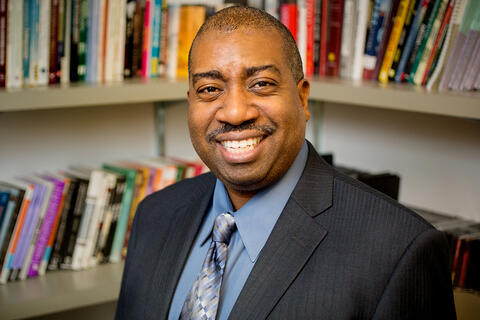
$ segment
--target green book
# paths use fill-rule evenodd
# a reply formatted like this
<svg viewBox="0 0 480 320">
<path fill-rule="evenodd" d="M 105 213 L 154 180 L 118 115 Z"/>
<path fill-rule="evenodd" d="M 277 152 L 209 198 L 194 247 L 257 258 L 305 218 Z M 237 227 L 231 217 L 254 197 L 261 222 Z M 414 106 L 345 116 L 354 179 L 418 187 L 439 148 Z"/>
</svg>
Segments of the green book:
<svg viewBox="0 0 480 320">
<path fill-rule="evenodd" d="M 130 210 L 131 205 L 134 192 L 137 172 L 135 169 L 126 168 L 111 164 L 103 164 L 103 169 L 109 170 L 116 173 L 120 174 L 125 175 L 126 179 L 126 184 L 121 203 L 121 207 L 114 235 L 112 247 L 110 253 L 110 262 L 117 262 L 121 261 L 122 257 L 122 251 L 125 237 L 128 225 Z"/>
<path fill-rule="evenodd" d="M 88 13 L 89 0 L 80 0 L 80 4 L 79 27 L 79 41 L 77 50 L 78 54 L 78 65 L 77 69 L 78 77 L 78 81 L 85 81 L 86 77 L 86 65 L 87 45 Z"/>
<path fill-rule="evenodd" d="M 435 3 L 431 13 L 429 17 L 428 21 L 422 40 L 420 47 L 416 55 L 414 63 L 412 68 L 410 72 L 409 82 L 413 84 L 414 84 L 414 81 L 415 75 L 421 60 L 431 31 L 435 20 L 437 16 L 442 0 L 435 0 Z"/>
</svg>

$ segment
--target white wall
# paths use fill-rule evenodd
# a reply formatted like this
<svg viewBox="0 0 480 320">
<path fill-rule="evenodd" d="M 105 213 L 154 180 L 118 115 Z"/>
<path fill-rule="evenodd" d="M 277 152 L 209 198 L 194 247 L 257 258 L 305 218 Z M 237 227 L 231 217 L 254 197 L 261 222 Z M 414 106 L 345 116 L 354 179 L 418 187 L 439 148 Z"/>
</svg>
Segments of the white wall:
<svg viewBox="0 0 480 320">
<path fill-rule="evenodd" d="M 362 108 L 336 104 L 325 104 L 321 146 L 322 152 L 333 152 L 337 164 L 373 171 L 391 170 L 399 174 L 401 178 L 400 201 L 416 206 L 480 221 L 480 121 L 475 121 L 449 117 L 380 109 Z"/>
<path fill-rule="evenodd" d="M 108 106 L 42 110 L 34 111 L 0 113 L 0 178 L 10 178 L 19 174 L 50 170 L 63 169 L 73 164 L 99 165 L 104 161 L 124 159 L 136 156 L 153 156 L 155 151 L 154 122 L 152 104 Z"/>
</svg>

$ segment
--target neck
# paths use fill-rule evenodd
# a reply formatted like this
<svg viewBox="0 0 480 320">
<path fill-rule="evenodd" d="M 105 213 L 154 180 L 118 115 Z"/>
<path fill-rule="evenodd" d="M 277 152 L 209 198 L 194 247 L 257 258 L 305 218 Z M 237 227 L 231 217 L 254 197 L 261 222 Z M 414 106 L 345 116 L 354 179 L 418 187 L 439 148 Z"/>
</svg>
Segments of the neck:
<svg viewBox="0 0 480 320">
<path fill-rule="evenodd" d="M 239 210 L 244 205 L 255 195 L 256 191 L 242 191 L 234 190 L 230 188 L 227 187 L 226 189 L 235 211 Z"/>
</svg>

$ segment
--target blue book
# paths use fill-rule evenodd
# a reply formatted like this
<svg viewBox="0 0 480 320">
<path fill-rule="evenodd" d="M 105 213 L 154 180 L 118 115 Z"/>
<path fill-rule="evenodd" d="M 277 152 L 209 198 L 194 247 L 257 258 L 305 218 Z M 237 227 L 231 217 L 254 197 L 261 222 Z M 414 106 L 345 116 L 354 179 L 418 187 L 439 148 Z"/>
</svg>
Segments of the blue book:
<svg viewBox="0 0 480 320">
<path fill-rule="evenodd" d="M 5 256 L 7 248 L 6 242 L 10 239 L 7 239 L 7 234 L 11 234 L 13 230 L 11 226 L 15 223 L 16 218 L 15 214 L 19 215 L 18 214 L 23 196 L 21 190 L 13 187 L 9 187 L 4 185 L 0 185 L 0 191 L 5 192 L 9 194 L 9 199 L 6 208 L 4 212 L 3 219 L 0 229 L 0 267 L 2 264 L 2 260 Z"/>
<path fill-rule="evenodd" d="M 152 34 L 151 44 L 152 42 L 151 61 L 151 77 L 157 77 L 158 75 L 159 60 L 160 48 L 161 22 L 161 18 L 162 0 L 154 0 L 153 4 L 154 4 L 153 12 L 152 29 L 151 36 Z"/>
<path fill-rule="evenodd" d="M 0 191 L 0 228 L 2 226 L 6 210 L 7 205 L 10 198 L 10 193 L 4 191 Z"/>
<path fill-rule="evenodd" d="M 31 34 L 30 27 L 31 29 L 30 11 L 32 10 L 31 5 L 32 0 L 23 0 L 23 28 L 22 32 L 23 44 L 22 56 L 23 78 L 23 83 L 26 84 L 28 80 L 29 76 L 30 64 L 30 44 Z"/>
<path fill-rule="evenodd" d="M 99 16 L 99 0 L 90 0 L 88 1 L 87 36 L 86 63 L 86 81 L 90 83 L 95 83 L 97 80 L 97 64 L 98 50 Z"/>
</svg>

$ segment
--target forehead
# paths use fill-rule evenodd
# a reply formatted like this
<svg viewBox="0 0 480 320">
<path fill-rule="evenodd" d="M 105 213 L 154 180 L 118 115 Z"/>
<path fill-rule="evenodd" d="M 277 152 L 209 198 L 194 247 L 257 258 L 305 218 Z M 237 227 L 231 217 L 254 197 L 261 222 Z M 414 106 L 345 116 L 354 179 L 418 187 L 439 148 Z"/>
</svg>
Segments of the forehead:
<svg viewBox="0 0 480 320">
<path fill-rule="evenodd" d="M 209 30 L 196 39 L 191 52 L 191 72 L 200 72 L 221 67 L 231 70 L 237 66 L 246 67 L 256 65 L 272 64 L 280 68 L 287 66 L 281 38 L 277 31 L 271 28 L 260 30 L 250 28 L 246 29 L 242 28 L 234 31 L 227 32 L 215 30 Z"/>
</svg>

